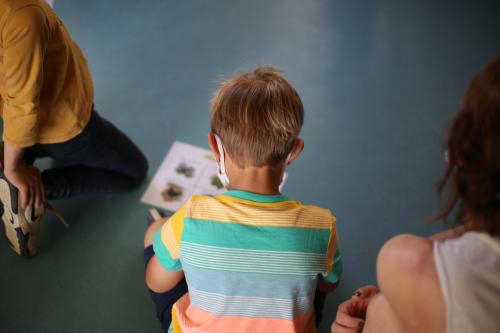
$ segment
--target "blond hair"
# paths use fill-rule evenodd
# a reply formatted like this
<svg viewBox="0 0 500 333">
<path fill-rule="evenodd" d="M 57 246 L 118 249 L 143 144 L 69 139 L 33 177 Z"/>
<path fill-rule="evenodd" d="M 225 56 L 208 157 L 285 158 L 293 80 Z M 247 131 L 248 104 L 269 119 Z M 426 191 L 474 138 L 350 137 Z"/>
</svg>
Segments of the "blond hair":
<svg viewBox="0 0 500 333">
<path fill-rule="evenodd" d="M 224 81 L 214 95 L 212 102 L 211 131 L 220 137 L 227 153 L 239 167 L 252 166 L 275 165 L 284 160 L 293 148 L 303 124 L 304 113 L 302 101 L 296 91 L 279 70 L 271 67 L 259 67 L 253 71 L 236 76 Z"/>
</svg>

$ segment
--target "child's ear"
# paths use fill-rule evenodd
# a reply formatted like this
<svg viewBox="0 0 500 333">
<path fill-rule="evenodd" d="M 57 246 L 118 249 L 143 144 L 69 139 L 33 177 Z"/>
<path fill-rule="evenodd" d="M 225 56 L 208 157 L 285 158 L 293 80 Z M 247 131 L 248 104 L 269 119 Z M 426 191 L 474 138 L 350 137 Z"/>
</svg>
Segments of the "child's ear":
<svg viewBox="0 0 500 333">
<path fill-rule="evenodd" d="M 303 139 L 299 137 L 296 141 L 294 146 L 290 154 L 290 157 L 287 164 L 288 165 L 292 164 L 298 157 L 303 150 L 304 148 L 304 141 Z"/>
<path fill-rule="evenodd" d="M 208 143 L 213 156 L 216 160 L 218 163 L 220 160 L 220 153 L 218 149 L 217 143 L 214 134 L 211 132 L 209 132 L 208 135 Z"/>
</svg>

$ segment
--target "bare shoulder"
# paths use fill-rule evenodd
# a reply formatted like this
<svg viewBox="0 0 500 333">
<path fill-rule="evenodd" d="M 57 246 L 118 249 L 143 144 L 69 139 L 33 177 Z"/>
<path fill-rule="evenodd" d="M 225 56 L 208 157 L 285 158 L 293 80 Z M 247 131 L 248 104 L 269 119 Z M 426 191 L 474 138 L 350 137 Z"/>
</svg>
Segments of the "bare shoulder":
<svg viewBox="0 0 500 333">
<path fill-rule="evenodd" d="M 425 271 L 433 267 L 433 241 L 428 239 L 408 234 L 404 234 L 395 237 L 386 242 L 380 251 L 377 262 L 377 267 L 386 270 L 396 269 L 402 273 L 403 272 L 408 271 L 408 273 L 414 274 Z"/>
<path fill-rule="evenodd" d="M 400 235 L 389 240 L 380 251 L 377 261 L 377 277 L 382 292 L 396 315 L 407 332 L 444 332 L 445 322 L 445 307 L 434 263 L 433 248 L 433 241 L 428 239 L 412 235 Z"/>
</svg>

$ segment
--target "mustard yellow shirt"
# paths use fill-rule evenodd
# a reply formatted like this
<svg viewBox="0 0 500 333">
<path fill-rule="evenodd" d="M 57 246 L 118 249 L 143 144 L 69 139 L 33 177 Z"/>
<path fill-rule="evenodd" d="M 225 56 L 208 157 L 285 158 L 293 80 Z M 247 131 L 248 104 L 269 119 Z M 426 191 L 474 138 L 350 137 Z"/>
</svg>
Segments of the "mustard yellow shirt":
<svg viewBox="0 0 500 333">
<path fill-rule="evenodd" d="M 0 114 L 3 119 L 3 139 L 7 144 L 21 148 L 31 146 L 38 143 L 43 144 L 57 143 L 67 141 L 82 132 L 90 118 L 93 100 L 93 86 L 86 59 L 77 44 L 73 41 L 66 28 L 49 5 L 43 0 L 0 0 Z"/>
</svg>

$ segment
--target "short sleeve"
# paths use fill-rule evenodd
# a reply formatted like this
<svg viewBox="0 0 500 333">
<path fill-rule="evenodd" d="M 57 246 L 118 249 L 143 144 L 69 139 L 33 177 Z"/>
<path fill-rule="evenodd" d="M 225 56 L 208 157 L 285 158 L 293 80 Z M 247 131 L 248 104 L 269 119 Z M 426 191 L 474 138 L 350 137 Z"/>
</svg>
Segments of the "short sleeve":
<svg viewBox="0 0 500 333">
<path fill-rule="evenodd" d="M 3 64 L 4 68 L 3 81 L 5 92 L 3 109 L 4 128 L 3 139 L 7 144 L 17 147 L 27 147 L 36 143 L 38 134 L 39 100 L 43 79 L 43 66 L 47 37 L 45 25 L 45 17 L 41 9 L 36 6 L 27 6 L 13 13 L 2 30 L 3 50 Z"/>
<path fill-rule="evenodd" d="M 180 246 L 183 228 L 184 226 L 184 218 L 186 215 L 187 207 L 189 203 L 187 203 L 166 221 L 160 230 L 155 233 L 153 237 L 153 249 L 158 260 L 163 267 L 168 270 L 182 270 L 182 267 L 180 259 Z"/>
<path fill-rule="evenodd" d="M 327 252 L 327 264 L 326 271 L 322 275 L 324 280 L 329 283 L 335 283 L 339 281 L 342 273 L 342 256 L 339 249 L 339 242 L 337 230 L 336 225 L 336 218 L 332 216 L 332 225 L 331 225 L 329 242 Z"/>
</svg>

